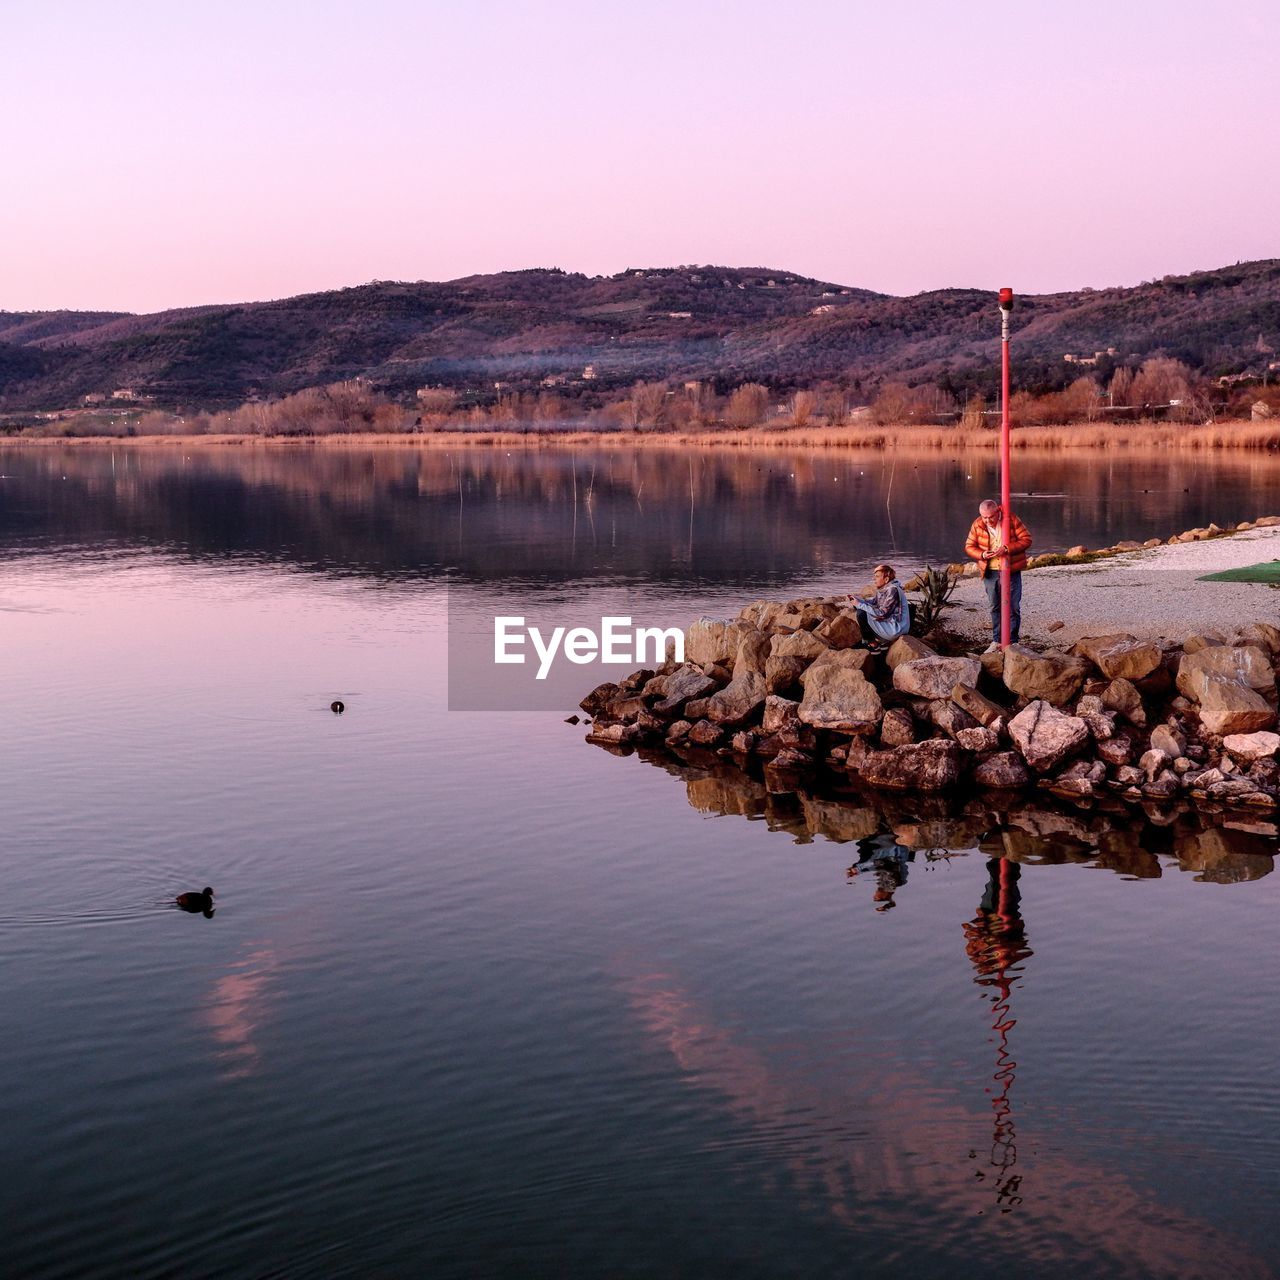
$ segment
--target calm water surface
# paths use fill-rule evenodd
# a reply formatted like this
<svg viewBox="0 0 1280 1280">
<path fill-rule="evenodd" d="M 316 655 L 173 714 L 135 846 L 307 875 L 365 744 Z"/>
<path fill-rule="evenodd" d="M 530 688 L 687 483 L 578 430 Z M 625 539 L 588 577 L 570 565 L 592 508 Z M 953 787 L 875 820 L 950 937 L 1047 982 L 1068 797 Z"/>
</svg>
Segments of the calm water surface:
<svg viewBox="0 0 1280 1280">
<path fill-rule="evenodd" d="M 1280 1151 L 1276 838 L 1266 823 L 1205 832 L 1192 820 L 1136 828 L 1103 815 L 880 813 L 821 797 L 774 797 L 730 770 L 666 767 L 588 747 L 560 715 L 446 712 L 446 604 L 483 618 L 539 591 L 640 602 L 679 617 L 861 580 L 870 562 L 952 559 L 992 472 L 949 460 L 615 453 L 152 453 L 83 448 L 0 451 L 1 794 L 0 955 L 6 980 L 0 1054 L 2 1269 L 13 1276 L 634 1276 L 1276 1275 Z M 1280 466 L 1271 460 L 1028 463 L 1022 509 L 1043 547 L 1147 536 L 1280 510 Z M 212 919 L 168 908 L 174 892 L 210 883 L 218 892 Z"/>
</svg>

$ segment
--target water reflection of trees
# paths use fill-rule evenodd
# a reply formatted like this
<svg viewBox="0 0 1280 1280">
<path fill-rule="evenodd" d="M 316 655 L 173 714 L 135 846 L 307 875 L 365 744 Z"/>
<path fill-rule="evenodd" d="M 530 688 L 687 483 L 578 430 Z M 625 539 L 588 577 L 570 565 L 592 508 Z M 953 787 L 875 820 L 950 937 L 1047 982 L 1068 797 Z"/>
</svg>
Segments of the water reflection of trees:
<svg viewBox="0 0 1280 1280">
<path fill-rule="evenodd" d="M 603 572 L 659 581 L 717 580 L 766 583 L 897 550 L 910 558 L 953 558 L 969 507 L 995 482 L 990 460 L 831 451 L 502 448 L 216 447 L 178 444 L 161 448 L 49 447 L 5 450 L 0 460 L 9 485 L 25 491 L 20 506 L 0 506 L 0 535 L 7 540 L 39 538 L 167 547 L 196 557 L 246 555 L 376 576 L 433 573 L 447 566 L 479 579 L 525 576 L 558 581 Z M 1254 515 L 1280 487 L 1280 465 L 1273 459 L 1246 457 L 1203 460 L 1165 458 L 1020 458 L 1019 483 L 1028 492 L 1055 496 L 1024 500 L 1042 548 L 1167 533 L 1176 527 Z M 1228 511 L 1234 494 L 1250 509 Z"/>
</svg>

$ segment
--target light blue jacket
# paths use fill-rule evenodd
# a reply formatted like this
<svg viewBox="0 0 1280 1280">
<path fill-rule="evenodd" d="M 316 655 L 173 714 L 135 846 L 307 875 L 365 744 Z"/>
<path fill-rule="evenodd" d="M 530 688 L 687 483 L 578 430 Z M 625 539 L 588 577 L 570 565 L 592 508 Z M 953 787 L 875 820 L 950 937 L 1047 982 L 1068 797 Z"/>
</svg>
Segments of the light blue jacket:
<svg viewBox="0 0 1280 1280">
<path fill-rule="evenodd" d="M 884 618 L 877 617 L 878 607 L 875 598 L 855 598 L 855 605 L 866 613 L 871 629 L 880 640 L 891 640 L 907 633 L 910 628 L 910 614 L 907 599 L 900 582 L 895 580 L 888 585 L 896 596 L 897 610 L 890 608 Z"/>
</svg>

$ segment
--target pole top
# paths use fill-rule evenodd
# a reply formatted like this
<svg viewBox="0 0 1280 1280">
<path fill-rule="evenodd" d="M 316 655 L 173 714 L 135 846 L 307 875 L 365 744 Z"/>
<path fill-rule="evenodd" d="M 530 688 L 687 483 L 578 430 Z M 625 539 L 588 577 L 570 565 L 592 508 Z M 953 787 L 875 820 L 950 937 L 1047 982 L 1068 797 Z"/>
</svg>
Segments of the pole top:
<svg viewBox="0 0 1280 1280">
<path fill-rule="evenodd" d="M 1002 310 L 1012 310 L 1014 296 L 1012 288 L 1008 287 L 1004 287 L 999 290 L 999 305 Z"/>
</svg>

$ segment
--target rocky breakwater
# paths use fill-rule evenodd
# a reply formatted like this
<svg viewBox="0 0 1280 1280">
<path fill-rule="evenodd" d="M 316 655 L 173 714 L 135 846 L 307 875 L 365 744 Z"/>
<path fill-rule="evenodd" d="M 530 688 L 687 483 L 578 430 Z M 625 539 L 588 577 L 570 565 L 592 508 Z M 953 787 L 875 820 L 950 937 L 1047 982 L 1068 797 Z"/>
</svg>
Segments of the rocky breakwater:
<svg viewBox="0 0 1280 1280">
<path fill-rule="evenodd" d="M 678 754 L 712 751 L 745 767 L 763 764 L 765 784 L 784 792 L 805 772 L 833 769 L 865 789 L 937 794 L 960 787 L 1009 792 L 1038 787 L 1071 799 L 1107 795 L 1145 804 L 1179 799 L 1266 811 L 1280 806 L 1280 734 L 1276 733 L 1280 628 L 1258 621 L 1228 633 L 1190 635 L 1177 644 L 1120 634 L 1083 638 L 1068 651 L 1018 646 L 981 656 L 942 653 L 910 635 L 879 652 L 867 647 L 847 600 L 811 597 L 787 602 L 756 601 L 730 620 L 700 619 L 686 632 L 685 661 L 634 672 L 620 682 L 601 684 L 582 700 L 592 742 L 619 747 L 662 745 Z"/>
</svg>

